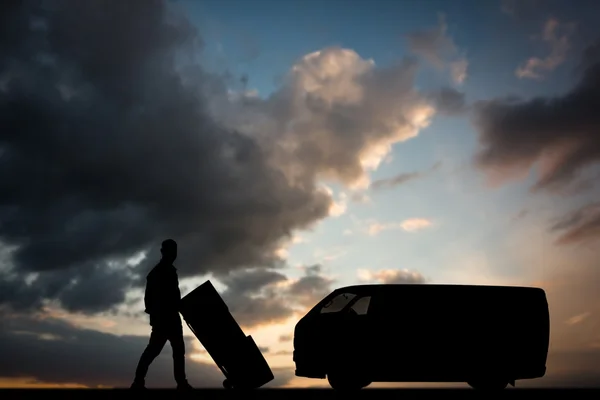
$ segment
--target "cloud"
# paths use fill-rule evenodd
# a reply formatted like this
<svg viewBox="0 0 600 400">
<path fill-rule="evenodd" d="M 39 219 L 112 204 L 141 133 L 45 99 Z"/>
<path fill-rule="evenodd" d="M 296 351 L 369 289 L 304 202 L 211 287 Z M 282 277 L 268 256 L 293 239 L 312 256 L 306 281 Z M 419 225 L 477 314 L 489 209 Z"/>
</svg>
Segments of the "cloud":
<svg viewBox="0 0 600 400">
<path fill-rule="evenodd" d="M 342 258 L 348 254 L 348 249 L 342 246 L 338 247 L 328 248 L 327 249 L 317 248 L 313 253 L 313 257 L 323 263 L 330 262 Z"/>
<path fill-rule="evenodd" d="M 533 57 L 529 58 L 528 60 L 517 68 L 515 72 L 516 76 L 520 78 L 539 79 L 543 78 L 543 73 L 552 71 L 560 65 L 566 60 L 567 54 L 570 48 L 570 37 L 575 29 L 572 24 L 561 24 L 558 19 L 550 17 L 546 20 L 540 38 L 550 49 L 549 53 L 545 58 Z"/>
<path fill-rule="evenodd" d="M 401 173 L 390 178 L 382 179 L 374 181 L 369 187 L 374 190 L 378 190 L 386 188 L 393 188 L 398 186 L 420 178 L 424 177 L 437 170 L 438 170 L 441 165 L 441 162 L 438 162 L 431 167 L 425 171 L 418 171 L 407 173 Z"/>
<path fill-rule="evenodd" d="M 252 269 L 233 272 L 228 276 L 219 280 L 226 288 L 221 295 L 238 323 L 247 328 L 283 322 L 298 312 L 303 312 L 309 307 L 313 306 L 330 292 L 333 280 L 322 275 L 320 265 L 315 265 L 304 268 L 304 275 L 297 279 L 290 279 L 276 271 L 271 271 L 263 269 Z"/>
<path fill-rule="evenodd" d="M 435 105 L 436 109 L 439 114 L 453 116 L 460 115 L 467 111 L 467 107 L 465 97 L 465 93 L 460 92 L 453 88 L 443 87 L 431 93 L 430 96 Z"/>
<path fill-rule="evenodd" d="M 293 229 L 306 227 L 326 216 L 332 200 L 310 180 L 301 186 L 293 185 L 271 164 L 256 140 L 219 126 L 208 114 L 200 93 L 204 85 L 218 85 L 219 81 L 199 71 L 183 76 L 177 74 L 175 60 L 181 45 L 196 39 L 192 27 L 168 14 L 162 1 L 121 5 L 98 1 L 58 5 L 49 10 L 35 29 L 30 27 L 37 2 L 25 2 L 4 4 L 2 27 L 13 40 L 3 47 L 0 74 L 12 74 L 0 96 L 0 141 L 2 170 L 12 172 L 3 177 L 0 190 L 0 238 L 11 247 L 16 274 L 41 273 L 35 284 L 16 289 L 15 295 L 26 292 L 31 301 L 49 296 L 60 298 L 67 307 L 83 307 L 77 293 L 96 297 L 94 310 L 120 302 L 133 277 L 126 268 L 111 269 L 106 261 L 119 262 L 140 251 L 156 245 L 165 237 L 173 237 L 181 244 L 180 274 L 184 276 L 210 271 L 224 271 L 241 266 L 275 264 L 274 250 Z M 57 87 L 61 83 L 76 93 L 72 100 L 64 99 Z M 112 290 L 96 290 L 96 283 L 112 282 Z M 12 297 L 13 302 L 24 301 L 19 297 Z"/>
<path fill-rule="evenodd" d="M 463 83 L 467 75 L 468 61 L 460 52 L 453 39 L 447 35 L 447 25 L 444 14 L 440 14 L 438 24 L 436 27 L 425 30 L 416 31 L 408 34 L 407 38 L 410 51 L 423 58 L 436 68 L 440 69 L 449 68 L 451 77 L 456 84 Z"/>
<path fill-rule="evenodd" d="M 289 251 L 289 248 L 297 244 L 304 243 L 306 240 L 301 236 L 297 234 L 295 234 L 295 235 L 290 238 L 289 238 L 281 243 L 280 247 L 276 250 L 276 255 L 282 259 L 282 260 L 287 258 L 289 254 L 288 249 Z"/>
<path fill-rule="evenodd" d="M 557 268 L 551 273 L 544 274 L 545 281 L 539 284 L 545 288 L 551 314 L 551 342 L 547 365 L 547 375 L 536 382 L 530 382 L 536 386 L 573 387 L 600 386 L 600 375 L 598 368 L 600 357 L 598 346 L 600 342 L 600 294 L 598 290 L 600 283 L 599 253 L 596 247 L 589 250 L 575 250 L 570 253 L 561 248 L 559 254 L 568 253 L 559 258 L 558 264 L 553 260 L 554 254 L 543 249 L 548 256 L 543 257 L 544 268 L 549 270 L 554 264 Z M 541 250 L 536 248 L 536 253 Z"/>
<path fill-rule="evenodd" d="M 288 281 L 285 276 L 276 272 L 259 269 L 252 271 L 240 271 L 233 273 L 230 277 L 222 279 L 222 283 L 227 287 L 222 296 L 237 322 L 244 327 L 251 327 L 263 324 L 275 323 L 283 321 L 290 317 L 294 311 L 289 304 L 276 296 L 274 287 L 278 284 L 284 284 Z"/>
<path fill-rule="evenodd" d="M 598 386 L 598 346 L 600 327 L 600 263 L 600 246 L 555 246 L 554 236 L 558 231 L 549 231 L 544 209 L 537 208 L 516 226 L 512 223 L 513 229 L 503 238 L 494 239 L 493 248 L 508 257 L 495 257 L 476 242 L 474 249 L 458 248 L 451 253 L 462 254 L 453 261 L 452 256 L 446 257 L 447 262 L 442 272 L 453 269 L 453 264 L 462 264 L 454 278 L 436 275 L 436 282 L 529 286 L 540 287 L 545 290 L 550 312 L 550 333 L 551 337 L 546 376 L 540 379 L 519 382 L 516 387 Z M 552 221 L 552 226 L 556 225 L 561 219 Z M 472 257 L 473 252 L 481 257 Z M 579 323 L 568 324 L 568 320 Z"/>
<path fill-rule="evenodd" d="M 351 196 L 351 200 L 355 203 L 363 204 L 367 204 L 371 202 L 371 198 L 365 193 L 358 191 L 359 192 L 354 192 Z"/>
<path fill-rule="evenodd" d="M 347 197 L 346 193 L 342 192 L 338 194 L 338 201 L 332 201 L 329 210 L 329 215 L 332 217 L 338 217 L 344 214 L 347 210 Z M 325 190 L 333 199 L 334 195 L 333 189 L 328 186 L 323 185 Z"/>
<path fill-rule="evenodd" d="M 591 313 L 587 312 L 581 314 L 579 314 L 569 318 L 565 323 L 569 325 L 575 325 L 581 323 L 590 316 Z"/>
<path fill-rule="evenodd" d="M 122 387 L 130 384 L 138 360 L 148 340 L 147 336 L 120 336 L 75 326 L 73 315 L 60 316 L 51 311 L 26 314 L 2 313 L 3 323 L 0 329 L 0 351 L 3 355 L 0 365 L 0 379 L 24 383 L 32 380 L 38 386 L 44 383 L 61 384 L 76 384 L 94 387 L 99 385 Z M 221 294 L 237 321 L 246 329 L 286 321 L 297 313 L 304 312 L 330 293 L 332 280 L 324 276 L 319 265 L 303 267 L 303 274 L 297 279 L 287 278 L 275 270 L 255 269 L 237 270 L 222 278 L 218 286 L 226 286 Z M 223 377 L 196 339 L 186 336 L 188 379 L 197 387 L 220 387 Z M 150 387 L 172 387 L 172 362 L 167 345 L 162 353 L 151 367 L 147 381 Z M 267 386 L 274 387 L 284 385 L 293 377 L 288 368 L 273 368 L 276 379 Z M 274 354 L 269 347 L 261 346 L 262 353 Z M 54 364 L 56 370 L 50 371 L 44 365 Z M 206 359 L 208 363 L 197 361 Z M 287 340 L 283 335 L 281 341 Z"/>
<path fill-rule="evenodd" d="M 500 0 L 502 12 L 515 18 L 528 20 L 529 19 L 536 14 L 539 9 L 540 4 L 542 0 Z"/>
<path fill-rule="evenodd" d="M 534 165 L 538 166 L 539 178 L 532 190 L 567 190 L 578 182 L 584 169 L 597 163 L 600 159 L 600 119 L 594 110 L 600 105 L 600 41 L 585 50 L 581 64 L 582 76 L 577 84 L 565 95 L 552 97 L 538 97 L 527 100 L 515 98 L 498 98 L 478 103 L 475 107 L 475 125 L 479 132 L 480 149 L 476 157 L 476 164 L 485 171 L 493 184 L 501 184 L 508 180 L 524 177 Z"/>
<path fill-rule="evenodd" d="M 520 221 L 524 219 L 530 214 L 530 210 L 526 209 L 521 209 L 519 212 L 514 215 L 513 216 L 511 219 L 512 222 L 516 222 Z"/>
<path fill-rule="evenodd" d="M 398 64 L 383 68 L 376 67 L 374 61 L 363 59 L 353 50 L 336 47 L 330 47 L 306 55 L 298 60 L 284 80 L 281 87 L 267 98 L 241 98 L 212 97 L 212 109 L 222 123 L 257 138 L 270 155 L 272 163 L 278 165 L 289 181 L 302 185 L 305 180 L 319 179 L 337 182 L 352 188 L 365 187 L 369 181 L 368 172 L 376 168 L 389 153 L 393 144 L 410 139 L 418 135 L 420 129 L 427 126 L 436 111 L 427 96 L 415 90 L 414 85 L 417 63 L 406 59 Z"/>
<path fill-rule="evenodd" d="M 282 265 L 280 249 L 295 231 L 309 228 L 325 217 L 341 213 L 345 199 L 335 201 L 319 182 L 326 179 L 347 186 L 368 186 L 368 175 L 391 150 L 392 145 L 417 136 L 420 129 L 428 125 L 435 112 L 430 100 L 413 87 L 417 65 L 409 60 L 381 69 L 351 50 L 334 47 L 317 51 L 300 58 L 275 92 L 265 99 L 253 94 L 232 92 L 227 85 L 240 81 L 229 74 L 210 74 L 193 62 L 200 50 L 201 40 L 186 19 L 168 10 L 165 1 L 111 3 L 96 0 L 61 4 L 43 10 L 36 1 L 4 2 L 1 6 L 2 39 L 0 43 L 0 171 L 11 171 L 0 178 L 0 241 L 8 250 L 10 272 L 0 274 L 4 300 L 20 307 L 37 306 L 47 299 L 58 300 L 68 309 L 95 312 L 121 303 L 127 290 L 142 283 L 146 272 L 158 258 L 159 241 L 171 236 L 180 243 L 179 277 L 211 273 L 218 275 L 250 267 Z M 147 257 L 137 266 L 128 265 L 126 260 L 144 251 Z"/>
<path fill-rule="evenodd" d="M 581 244 L 593 242 L 600 238 L 600 203 L 596 202 L 588 204 L 565 215 L 558 219 L 551 227 L 551 231 L 556 232 L 561 232 L 560 236 L 556 239 L 556 244 L 560 245 Z"/>
<path fill-rule="evenodd" d="M 426 283 L 426 278 L 418 272 L 405 269 L 386 269 L 375 271 L 367 270 L 359 270 L 358 273 L 359 280 L 365 282 L 373 282 L 385 284 L 417 284 Z"/>
<path fill-rule="evenodd" d="M 292 341 L 293 337 L 293 335 L 289 334 L 285 335 L 281 335 L 279 338 L 279 341 L 282 342 L 287 342 Z"/>
<path fill-rule="evenodd" d="M 413 232 L 421 229 L 426 228 L 432 225 L 431 221 L 423 218 L 411 218 L 413 219 L 408 219 L 402 222 L 400 226 L 404 230 L 408 232 Z"/>
<path fill-rule="evenodd" d="M 281 350 L 271 354 L 278 356 L 289 356 L 293 355 L 293 351 L 285 350 Z"/>
<path fill-rule="evenodd" d="M 416 179 L 423 176 L 422 172 L 412 172 L 408 173 L 402 173 L 395 176 L 391 178 L 383 179 L 378 180 L 373 182 L 370 186 L 370 188 L 375 190 L 385 188 L 392 188 L 403 184 Z"/>
<path fill-rule="evenodd" d="M 450 62 L 450 73 L 452 78 L 454 82 L 458 84 L 462 84 L 467 78 L 468 62 L 466 58 L 462 58 L 455 61 Z"/>
<path fill-rule="evenodd" d="M 285 293 L 288 297 L 288 300 L 294 302 L 305 309 L 300 309 L 302 313 L 309 307 L 313 306 L 331 292 L 331 284 L 335 281 L 332 279 L 322 275 L 322 267 L 318 264 L 304 268 L 305 275 L 298 279 L 292 280 Z"/>
<path fill-rule="evenodd" d="M 103 386 L 116 387 L 127 387 L 131 384 L 137 363 L 148 341 L 148 337 L 132 336 L 119 336 L 76 327 L 63 321 L 41 316 L 36 317 L 3 314 L 0 330 L 0 377 L 6 378 L 32 378 L 39 382 L 66 384 L 79 384 L 91 387 Z M 190 356 L 194 347 L 191 339 L 186 338 L 186 370 L 190 383 L 199 387 L 221 387 L 223 376 L 214 364 L 209 364 L 192 361 Z M 151 366 L 147 378 L 147 387 L 174 387 L 175 383 L 172 377 L 172 359 L 167 345 Z"/>
<path fill-rule="evenodd" d="M 399 222 L 395 222 L 383 223 L 375 221 L 369 221 L 367 228 L 367 232 L 370 236 L 374 236 L 384 231 L 391 230 L 397 230 L 401 229 L 407 232 L 414 232 L 431 226 L 433 224 L 430 220 L 422 218 L 412 218 Z"/>
</svg>

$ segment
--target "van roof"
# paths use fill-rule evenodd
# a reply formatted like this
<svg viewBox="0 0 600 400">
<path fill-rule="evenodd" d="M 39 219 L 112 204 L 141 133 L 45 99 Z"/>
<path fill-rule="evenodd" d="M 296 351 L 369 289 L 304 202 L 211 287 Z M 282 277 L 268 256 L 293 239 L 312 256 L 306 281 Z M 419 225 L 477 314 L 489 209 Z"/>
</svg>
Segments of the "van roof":
<svg viewBox="0 0 600 400">
<path fill-rule="evenodd" d="M 364 284 L 360 285 L 352 285 L 339 288 L 334 292 L 347 291 L 353 292 L 357 294 L 362 293 L 369 293 L 395 291 L 405 289 L 413 290 L 419 288 L 419 290 L 430 290 L 449 291 L 460 290 L 458 291 L 473 290 L 500 291 L 537 292 L 545 293 L 543 289 L 538 287 L 516 286 L 481 285 L 448 284 Z"/>
</svg>

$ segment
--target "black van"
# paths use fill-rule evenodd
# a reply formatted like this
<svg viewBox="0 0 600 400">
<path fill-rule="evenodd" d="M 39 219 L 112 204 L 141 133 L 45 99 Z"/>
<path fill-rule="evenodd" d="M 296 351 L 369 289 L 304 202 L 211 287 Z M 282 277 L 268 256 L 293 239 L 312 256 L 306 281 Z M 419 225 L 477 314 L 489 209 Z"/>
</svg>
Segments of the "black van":
<svg viewBox="0 0 600 400">
<path fill-rule="evenodd" d="M 295 328 L 293 357 L 296 367 L 295 376 L 327 379 L 333 388 L 343 390 L 364 388 L 373 382 L 466 382 L 475 389 L 504 389 L 509 383 L 514 386 L 516 380 L 544 377 L 549 343 L 549 311 L 544 289 L 529 287 L 418 284 L 347 286 L 337 289 L 322 300 L 299 321 Z"/>
</svg>

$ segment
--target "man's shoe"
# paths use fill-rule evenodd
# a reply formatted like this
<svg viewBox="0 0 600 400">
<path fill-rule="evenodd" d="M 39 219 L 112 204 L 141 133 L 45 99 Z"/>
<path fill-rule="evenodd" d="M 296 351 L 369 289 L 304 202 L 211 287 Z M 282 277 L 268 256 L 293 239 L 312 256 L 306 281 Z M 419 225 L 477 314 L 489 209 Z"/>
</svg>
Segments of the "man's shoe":
<svg viewBox="0 0 600 400">
<path fill-rule="evenodd" d="M 178 383 L 177 388 L 179 390 L 191 390 L 195 389 L 186 381 L 184 382 Z"/>
<path fill-rule="evenodd" d="M 145 384 L 143 381 L 134 381 L 131 386 L 130 389 L 146 389 Z"/>
</svg>

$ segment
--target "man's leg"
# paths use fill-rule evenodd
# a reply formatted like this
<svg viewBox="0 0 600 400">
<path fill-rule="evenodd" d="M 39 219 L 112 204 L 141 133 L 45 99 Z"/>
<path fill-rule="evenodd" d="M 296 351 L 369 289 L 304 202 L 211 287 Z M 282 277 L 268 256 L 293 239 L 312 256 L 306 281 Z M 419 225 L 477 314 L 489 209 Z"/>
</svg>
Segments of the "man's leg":
<svg viewBox="0 0 600 400">
<path fill-rule="evenodd" d="M 172 348 L 172 352 L 174 372 L 174 377 L 179 387 L 186 388 L 190 388 L 186 378 L 185 365 L 185 346 L 181 321 L 180 320 L 173 323 L 169 333 L 169 340 Z"/>
<path fill-rule="evenodd" d="M 149 342 L 140 358 L 136 371 L 134 385 L 139 385 L 143 386 L 148 369 L 153 360 L 160 354 L 168 338 L 167 331 L 163 328 L 159 326 L 154 326 L 152 330 Z"/>
</svg>

